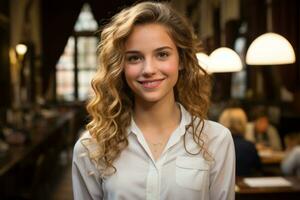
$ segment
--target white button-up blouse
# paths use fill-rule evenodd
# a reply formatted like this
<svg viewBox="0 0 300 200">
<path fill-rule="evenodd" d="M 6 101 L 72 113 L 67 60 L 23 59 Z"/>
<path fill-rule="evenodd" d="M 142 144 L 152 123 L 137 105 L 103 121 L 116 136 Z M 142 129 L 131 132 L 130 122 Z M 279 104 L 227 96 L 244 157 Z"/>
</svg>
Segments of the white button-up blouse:
<svg viewBox="0 0 300 200">
<path fill-rule="evenodd" d="M 215 200 L 234 200 L 235 172 L 235 152 L 232 137 L 229 130 L 218 123 L 206 120 L 202 134 L 202 138 L 205 142 L 205 146 L 213 159 L 204 159 L 203 154 L 191 155 L 184 149 L 183 138 L 186 130 L 186 126 L 191 122 L 191 115 L 180 104 L 181 114 L 181 120 L 179 126 L 172 134 L 160 158 L 155 161 L 152 156 L 151 152 L 142 133 L 133 120 L 128 130 L 128 140 L 129 144 L 122 152 L 120 156 L 115 160 L 114 165 L 117 170 L 113 175 L 101 177 L 93 162 L 89 159 L 87 149 L 83 145 L 81 141 L 86 138 L 91 138 L 90 134 L 87 132 L 78 140 L 74 148 L 72 172 L 73 188 L 74 200 L 98 200 L 102 199 L 111 200 Z M 192 153 L 198 152 L 199 148 L 192 138 L 192 134 L 187 133 L 185 137 L 186 147 Z"/>
</svg>

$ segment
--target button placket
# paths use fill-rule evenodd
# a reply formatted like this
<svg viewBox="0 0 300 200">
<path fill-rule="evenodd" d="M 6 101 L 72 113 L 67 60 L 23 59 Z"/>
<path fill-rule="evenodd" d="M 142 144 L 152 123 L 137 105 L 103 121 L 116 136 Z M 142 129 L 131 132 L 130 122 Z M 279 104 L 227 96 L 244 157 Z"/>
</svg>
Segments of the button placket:
<svg viewBox="0 0 300 200">
<path fill-rule="evenodd" d="M 149 200 L 158 200 L 159 198 L 159 172 L 156 166 L 150 161 L 149 170 L 147 178 L 146 196 L 146 199 Z"/>
</svg>

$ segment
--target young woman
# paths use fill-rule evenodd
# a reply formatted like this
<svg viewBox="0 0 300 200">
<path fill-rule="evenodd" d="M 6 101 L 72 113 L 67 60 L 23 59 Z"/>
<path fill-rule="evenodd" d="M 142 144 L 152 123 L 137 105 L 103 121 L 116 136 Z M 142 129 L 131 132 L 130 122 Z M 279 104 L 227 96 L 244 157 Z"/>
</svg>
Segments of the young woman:
<svg viewBox="0 0 300 200">
<path fill-rule="evenodd" d="M 95 199 L 126 199 L 130 200 L 153 199 L 187 199 L 191 200 L 196 199 L 229 200 L 234 199 L 235 169 L 235 160 L 234 147 L 230 132 L 223 126 L 205 119 L 209 104 L 210 84 L 208 76 L 204 70 L 199 66 L 196 58 L 197 40 L 191 27 L 186 20 L 166 4 L 158 3 L 144 2 L 123 10 L 112 18 L 111 22 L 102 30 L 99 48 L 99 69 L 92 82 L 92 86 L 95 93 L 87 107 L 91 120 L 87 127 L 88 131 L 76 143 L 74 150 L 72 175 L 73 181 L 74 199 L 80 200 Z"/>
</svg>

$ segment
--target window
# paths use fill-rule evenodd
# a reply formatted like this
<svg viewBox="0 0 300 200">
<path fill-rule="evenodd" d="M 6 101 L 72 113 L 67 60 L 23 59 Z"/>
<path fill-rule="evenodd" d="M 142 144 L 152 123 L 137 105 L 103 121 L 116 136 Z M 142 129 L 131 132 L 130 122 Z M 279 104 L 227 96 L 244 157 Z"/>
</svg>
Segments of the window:
<svg viewBox="0 0 300 200">
<path fill-rule="evenodd" d="M 245 55 L 246 40 L 244 37 L 240 37 L 235 41 L 235 45 L 234 48 L 241 58 L 244 65 L 243 69 L 241 71 L 233 73 L 232 75 L 231 86 L 231 97 L 233 98 L 240 99 L 244 99 L 246 94 L 246 77 L 246 72 L 244 59 Z"/>
<path fill-rule="evenodd" d="M 232 74 L 231 87 L 231 97 L 235 99 L 244 99 L 246 98 L 247 80 L 247 74 L 245 62 L 246 48 L 246 39 L 245 35 L 247 31 L 247 25 L 246 23 L 242 23 L 239 29 L 239 33 L 240 35 L 235 41 L 234 45 L 234 49 L 239 55 L 241 59 L 244 66 L 242 70 L 238 72 Z"/>
<path fill-rule="evenodd" d="M 56 89 L 57 99 L 61 101 L 73 101 L 77 100 L 82 101 L 86 100 L 89 96 L 90 92 L 90 85 L 91 79 L 95 72 L 97 68 L 97 59 L 96 50 L 97 52 L 98 39 L 94 34 L 98 27 L 97 23 L 93 16 L 89 5 L 85 3 L 75 24 L 74 31 L 73 35 L 69 38 L 63 53 L 57 63 L 56 68 Z"/>
</svg>

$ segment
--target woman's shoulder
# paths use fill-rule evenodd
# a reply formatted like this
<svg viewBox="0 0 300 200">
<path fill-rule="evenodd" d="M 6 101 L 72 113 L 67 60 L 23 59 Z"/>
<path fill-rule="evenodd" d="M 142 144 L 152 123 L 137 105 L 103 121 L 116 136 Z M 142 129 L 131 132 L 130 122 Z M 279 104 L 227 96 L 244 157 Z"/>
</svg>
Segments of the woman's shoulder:
<svg viewBox="0 0 300 200">
<path fill-rule="evenodd" d="M 80 136 L 78 140 L 76 142 L 74 148 L 74 154 L 79 155 L 85 153 L 87 153 L 88 149 L 87 146 L 89 146 L 93 143 L 93 139 L 89 132 L 90 131 L 84 131 Z"/>
<path fill-rule="evenodd" d="M 232 165 L 234 158 L 235 160 L 234 144 L 233 139 L 231 133 L 228 128 L 225 127 L 221 124 L 217 122 L 208 120 L 205 120 L 203 130 L 201 135 L 203 135 L 205 145 L 206 145 L 210 156 L 213 158 L 215 164 L 218 165 L 217 163 L 223 162 L 223 161 L 225 157 L 228 162 L 226 163 L 231 163 Z"/>
<path fill-rule="evenodd" d="M 204 120 L 204 123 L 203 132 L 207 134 L 211 139 L 214 138 L 232 138 L 231 133 L 228 128 L 227 128 L 221 124 L 217 122 L 209 120 Z"/>
<path fill-rule="evenodd" d="M 221 124 L 217 122 L 208 120 L 204 120 L 204 125 L 203 130 L 201 135 L 205 142 L 208 147 L 209 151 L 214 155 L 217 151 L 222 151 L 228 148 L 229 147 L 234 146 L 233 139 L 231 133 L 228 128 L 225 127 Z"/>
</svg>

